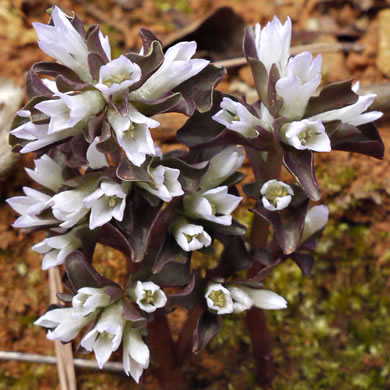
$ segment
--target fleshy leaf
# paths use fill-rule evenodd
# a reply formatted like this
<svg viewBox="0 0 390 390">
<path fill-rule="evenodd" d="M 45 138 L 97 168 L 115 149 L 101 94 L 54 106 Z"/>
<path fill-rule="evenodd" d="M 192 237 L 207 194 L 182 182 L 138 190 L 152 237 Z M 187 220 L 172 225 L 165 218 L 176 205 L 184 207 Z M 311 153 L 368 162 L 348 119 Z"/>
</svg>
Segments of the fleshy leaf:
<svg viewBox="0 0 390 390">
<path fill-rule="evenodd" d="M 343 123 L 330 135 L 332 149 L 359 153 L 371 156 L 382 160 L 384 156 L 384 145 L 379 133 L 375 126 L 371 122 L 357 127 Z"/>
<path fill-rule="evenodd" d="M 340 108 L 349 105 L 356 103 L 359 97 L 352 89 L 352 84 L 353 80 L 345 81 L 331 84 L 323 88 L 319 95 L 320 96 L 311 97 L 309 101 L 305 111 L 304 118 L 310 117 L 324 112 Z"/>
<path fill-rule="evenodd" d="M 193 337 L 194 342 L 193 345 L 193 352 L 197 352 L 204 347 L 218 334 L 221 329 L 221 322 L 219 316 L 212 313 L 207 310 L 205 310 L 198 320 L 196 328 Z"/>
<path fill-rule="evenodd" d="M 183 98 L 182 94 L 177 92 L 178 93 L 173 93 L 168 95 L 161 98 L 156 99 L 148 101 L 134 101 L 130 102 L 144 115 L 147 116 L 151 116 L 167 112 L 175 112 L 175 108 L 176 108 Z"/>
<path fill-rule="evenodd" d="M 311 254 L 307 254 L 299 252 L 296 252 L 290 256 L 295 262 L 299 267 L 304 275 L 308 276 L 311 275 L 314 264 L 314 258 Z"/>
<path fill-rule="evenodd" d="M 45 86 L 41 80 L 37 76 L 34 72 L 30 70 L 27 77 L 27 94 L 30 99 L 34 97 L 35 96 L 44 96 L 50 98 L 53 94 L 53 92 Z"/>
<path fill-rule="evenodd" d="M 252 32 L 253 28 L 249 27 L 245 29 L 243 41 L 243 51 L 246 58 L 248 59 L 250 58 L 257 59 L 257 51 L 255 41 Z"/>
<path fill-rule="evenodd" d="M 84 83 L 75 72 L 64 65 L 54 62 L 37 62 L 32 67 L 32 71 L 39 74 L 43 74 L 49 76 L 56 77 L 59 75 L 63 76 L 66 79 L 72 81 L 83 88 L 87 87 L 89 84 Z"/>
<path fill-rule="evenodd" d="M 305 218 L 307 211 L 309 200 L 300 187 L 295 185 L 293 187 L 294 191 L 294 195 L 290 204 L 287 208 L 279 211 L 270 211 L 264 208 L 261 201 L 258 201 L 255 208 L 250 210 L 267 220 L 273 227 L 278 242 L 284 254 L 290 254 L 294 252 L 299 245 L 302 236 Z"/>
<path fill-rule="evenodd" d="M 148 171 L 149 166 L 151 162 L 151 159 L 147 159 L 144 164 L 139 167 L 133 164 L 126 158 L 123 155 L 121 161 L 117 169 L 117 175 L 121 180 L 128 181 L 136 181 L 136 182 L 140 181 L 144 182 L 153 183 L 153 180 Z"/>
<path fill-rule="evenodd" d="M 309 198 L 314 201 L 318 201 L 321 197 L 320 189 L 315 176 L 314 163 L 314 157 L 312 152 L 308 150 L 298 150 L 294 148 L 284 145 L 284 164 L 288 170 L 292 173 L 304 189 Z"/>
</svg>

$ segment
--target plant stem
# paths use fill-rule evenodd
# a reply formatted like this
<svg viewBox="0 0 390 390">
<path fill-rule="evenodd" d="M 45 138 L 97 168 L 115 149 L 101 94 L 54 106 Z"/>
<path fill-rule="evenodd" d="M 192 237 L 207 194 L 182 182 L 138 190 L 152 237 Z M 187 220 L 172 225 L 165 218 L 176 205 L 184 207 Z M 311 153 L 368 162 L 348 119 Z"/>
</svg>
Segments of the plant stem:
<svg viewBox="0 0 390 390">
<path fill-rule="evenodd" d="M 265 315 L 262 309 L 252 308 L 247 314 L 247 323 L 252 343 L 253 353 L 257 370 L 257 380 L 260 385 L 267 385 L 271 384 L 274 376 L 274 370 L 272 354 L 271 338 L 267 327 Z M 266 154 L 247 149 L 247 154 L 253 169 L 256 179 L 266 181 L 273 179 L 279 180 L 283 155 L 279 146 L 274 151 L 270 151 Z M 266 248 L 269 228 L 269 223 L 258 215 L 254 215 L 251 230 L 250 239 L 250 243 L 252 250 Z M 261 265 L 256 262 L 248 272 L 248 276 L 251 277 L 261 270 Z"/>
<path fill-rule="evenodd" d="M 175 348 L 168 322 L 165 313 L 156 312 L 155 319 L 148 324 L 148 344 L 151 350 L 152 355 L 156 361 L 155 373 L 160 386 L 162 390 L 184 390 L 188 389 L 183 373 L 181 365 L 178 364 Z"/>
</svg>

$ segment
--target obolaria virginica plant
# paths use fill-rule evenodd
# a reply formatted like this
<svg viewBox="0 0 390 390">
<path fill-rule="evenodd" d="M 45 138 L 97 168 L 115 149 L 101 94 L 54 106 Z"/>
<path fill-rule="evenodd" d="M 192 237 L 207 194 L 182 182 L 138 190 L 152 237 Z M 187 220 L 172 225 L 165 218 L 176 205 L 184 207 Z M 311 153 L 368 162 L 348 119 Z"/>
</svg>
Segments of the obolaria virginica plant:
<svg viewBox="0 0 390 390">
<path fill-rule="evenodd" d="M 58 296 L 65 304 L 50 307 L 35 323 L 48 329 L 47 338 L 70 342 L 84 331 L 78 348 L 85 352 L 94 351 L 100 369 L 122 344 L 124 371 L 138 382 L 151 359 L 155 362 L 157 375 L 163 388 L 184 388 L 178 362 L 202 348 L 220 331 L 224 316 L 246 311 L 257 365 L 263 377 L 270 376 L 270 357 L 262 309 L 285 309 L 287 301 L 276 293 L 263 288 L 264 278 L 276 267 L 288 259 L 295 261 L 306 275 L 310 273 L 314 260 L 311 254 L 328 219 L 328 208 L 324 205 L 309 207 L 310 201 L 319 201 L 321 196 L 314 169 L 314 153 L 341 150 L 382 158 L 385 148 L 373 123 L 382 113 L 366 112 L 376 95 L 357 96 L 359 84 L 348 81 L 327 86 L 315 94 L 321 82 L 321 55 L 314 58 L 307 52 L 290 57 L 291 20 L 282 24 L 276 17 L 263 28 L 259 24 L 245 31 L 243 48 L 254 78 L 259 100 L 254 105 L 214 90 L 226 71 L 202 59 L 194 59 L 196 42 L 180 42 L 163 53 L 160 41 L 149 30 L 141 29 L 142 50 L 112 59 L 108 40 L 95 24 L 86 31 L 77 16 L 70 18 L 55 6 L 48 25 L 35 23 L 40 48 L 58 61 L 36 63 L 28 74 L 27 89 L 30 100 L 17 115 L 9 138 L 15 150 L 21 153 L 36 152 L 35 169 L 26 171 L 42 188 L 38 190 L 24 187 L 24 194 L 7 200 L 20 215 L 13 226 L 17 228 L 46 230 L 47 237 L 32 248 L 43 255 L 42 269 L 65 264 L 63 282 L 68 292 Z M 160 126 L 153 116 L 168 112 L 182 112 L 190 118 L 177 133 L 177 140 L 188 148 L 163 154 L 154 143 L 149 129 Z M 127 257 L 127 283 L 121 286 L 95 270 L 93 255 L 97 242 L 117 249 Z M 252 199 L 254 217 L 249 239 L 245 239 L 246 227 L 234 220 L 231 215 L 242 200 L 235 185 L 245 178 L 239 170 L 247 156 L 257 181 L 243 185 L 245 195 Z M 190 266 L 193 251 L 210 254 L 217 239 L 224 247 L 217 266 L 204 273 Z M 179 305 L 188 310 L 188 317 L 177 343 L 173 344 L 165 315 Z M 280 182 L 280 172 L 283 166 L 292 174 L 289 183 Z"/>
</svg>

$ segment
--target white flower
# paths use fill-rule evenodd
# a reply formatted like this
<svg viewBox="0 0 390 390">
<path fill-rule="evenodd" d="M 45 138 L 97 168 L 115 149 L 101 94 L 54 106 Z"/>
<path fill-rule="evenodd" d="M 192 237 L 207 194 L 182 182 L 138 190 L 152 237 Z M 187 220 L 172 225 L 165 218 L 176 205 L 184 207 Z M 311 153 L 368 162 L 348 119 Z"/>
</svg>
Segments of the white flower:
<svg viewBox="0 0 390 390">
<path fill-rule="evenodd" d="M 59 226 L 63 228 L 69 228 L 75 225 L 89 212 L 89 208 L 85 207 L 83 201 L 87 197 L 95 190 L 97 182 L 91 181 L 75 189 L 64 191 L 57 194 L 52 197 L 49 203 L 52 208 L 53 214 L 58 220 L 63 221 Z"/>
<path fill-rule="evenodd" d="M 226 97 L 224 97 L 220 105 L 222 109 L 211 118 L 231 130 L 239 133 L 247 138 L 256 138 L 258 135 L 258 131 L 254 127 L 255 125 L 263 127 L 267 126 L 264 122 L 249 112 L 247 108 L 242 104 L 231 99 Z"/>
<path fill-rule="evenodd" d="M 142 86 L 137 90 L 130 93 L 130 100 L 152 100 L 160 97 L 185 81 L 199 73 L 208 65 L 209 61 L 201 59 L 191 59 L 196 50 L 196 41 L 190 42 L 181 42 L 169 48 L 165 54 L 164 61 L 158 70 L 150 76 Z"/>
<path fill-rule="evenodd" d="M 137 281 L 136 285 L 133 291 L 133 298 L 141 309 L 142 310 L 148 313 L 151 313 L 157 310 L 157 309 L 166 306 L 167 298 L 163 290 L 156 284 L 154 282 L 148 281 L 145 282 Z"/>
<path fill-rule="evenodd" d="M 131 328 L 130 323 L 127 322 L 125 328 L 123 336 L 123 367 L 125 372 L 128 376 L 131 375 L 134 380 L 138 383 L 144 369 L 147 369 L 149 365 L 150 355 L 149 349 L 143 340 L 139 330 Z"/>
<path fill-rule="evenodd" d="M 281 75 L 284 75 L 285 70 L 290 53 L 291 35 L 292 27 L 290 18 L 289 17 L 283 25 L 276 16 L 269 22 L 262 30 L 260 24 L 256 24 L 255 29 L 255 41 L 258 58 L 264 65 L 269 74 L 272 64 L 276 64 Z"/>
<path fill-rule="evenodd" d="M 88 167 L 92 169 L 99 169 L 110 166 L 108 165 L 107 159 L 104 153 L 100 152 L 96 147 L 100 139 L 99 137 L 95 137 L 95 138 L 88 148 L 86 153 L 86 157 L 88 162 Z"/>
<path fill-rule="evenodd" d="M 89 226 L 91 230 L 108 222 L 113 218 L 119 221 L 122 221 L 124 212 L 126 205 L 126 198 L 129 187 L 129 183 L 125 182 L 118 184 L 112 180 L 104 179 L 102 181 L 97 189 L 83 200 L 84 207 L 91 210 L 90 221 Z"/>
<path fill-rule="evenodd" d="M 58 92 L 56 95 L 61 99 L 45 100 L 35 105 L 35 108 L 50 117 L 50 121 L 49 125 L 48 134 L 52 134 L 73 127 L 81 121 L 101 112 L 105 105 L 105 101 L 102 96 L 101 93 L 95 90 L 91 90 L 72 95 Z"/>
<path fill-rule="evenodd" d="M 359 96 L 359 97 L 356 103 L 342 108 L 331 110 L 314 116 L 310 119 L 314 120 L 318 119 L 324 122 L 328 122 L 336 120 L 340 120 L 345 123 L 355 126 L 359 126 L 367 123 L 372 122 L 382 117 L 383 113 L 378 111 L 365 112 L 375 99 L 377 95 L 375 94 L 367 94 L 369 95 Z M 357 81 L 351 89 L 356 93 L 358 92 L 360 84 Z"/>
<path fill-rule="evenodd" d="M 72 314 L 74 310 L 71 308 L 58 308 L 47 312 L 37 320 L 33 324 L 48 328 L 54 328 L 47 333 L 47 338 L 51 340 L 59 340 L 63 342 L 68 342 L 76 338 L 81 329 L 88 325 L 94 318 L 94 315 L 90 315 L 85 317 L 78 318 L 74 318 Z"/>
<path fill-rule="evenodd" d="M 223 286 L 222 284 L 218 283 L 210 283 L 207 288 L 205 295 L 206 301 L 209 308 L 216 311 L 218 315 L 233 313 L 233 302 L 230 291 Z"/>
<path fill-rule="evenodd" d="M 155 155 L 155 150 L 153 140 L 149 130 L 149 128 L 154 128 L 159 126 L 159 122 L 145 116 L 138 111 L 129 103 L 128 112 L 126 116 L 122 116 L 113 109 L 109 110 L 107 116 L 108 121 L 114 130 L 119 144 L 125 152 L 127 157 L 134 165 L 139 166 L 145 161 L 147 155 Z"/>
<path fill-rule="evenodd" d="M 289 185 L 279 181 L 273 179 L 268 181 L 264 183 L 260 191 L 262 196 L 262 201 L 263 205 L 267 210 L 272 211 L 281 210 L 287 207 L 290 203 L 294 194 L 293 189 Z"/>
<path fill-rule="evenodd" d="M 62 173 L 64 166 L 45 154 L 38 159 L 34 160 L 35 165 L 35 169 L 33 170 L 26 168 L 25 169 L 29 176 L 38 183 L 51 190 L 57 192 L 63 182 Z"/>
<path fill-rule="evenodd" d="M 284 143 L 292 146 L 297 149 L 302 150 L 306 149 L 318 152 L 331 152 L 331 145 L 330 140 L 321 121 L 316 121 L 305 119 L 300 121 L 291 122 L 282 127 L 281 135 Z"/>
<path fill-rule="evenodd" d="M 150 174 L 153 179 L 153 183 L 151 185 L 150 183 L 138 182 L 137 185 L 149 192 L 153 194 L 161 199 L 165 202 L 171 201 L 173 197 L 182 196 L 184 192 L 178 179 L 180 174 L 180 170 L 159 165 L 155 168 L 150 169 Z"/>
<path fill-rule="evenodd" d="M 15 211 L 21 215 L 12 225 L 14 228 L 27 228 L 39 226 L 58 224 L 57 220 L 53 218 L 49 218 L 39 217 L 40 212 L 41 213 L 49 207 L 50 196 L 28 187 L 23 187 L 23 191 L 26 196 L 17 196 L 6 200 L 7 202 Z"/>
<path fill-rule="evenodd" d="M 211 245 L 212 240 L 208 233 L 204 230 L 203 226 L 189 223 L 188 220 L 183 217 L 176 220 L 171 229 L 173 235 L 176 241 L 181 248 L 186 251 L 192 251 L 200 249 L 207 246 Z"/>
<path fill-rule="evenodd" d="M 229 194 L 228 193 L 228 186 L 222 186 L 200 193 L 186 194 L 183 199 L 185 212 L 190 217 L 208 220 L 223 225 L 231 225 L 232 221 L 232 216 L 230 215 L 238 205 L 243 198 Z"/>
<path fill-rule="evenodd" d="M 110 302 L 110 296 L 106 294 L 103 288 L 83 287 L 77 291 L 77 294 L 72 298 L 73 316 L 74 318 L 84 317 L 94 312 L 99 308 L 106 307 Z"/>
<path fill-rule="evenodd" d="M 233 299 L 233 312 L 236 313 L 240 313 L 244 311 L 248 310 L 252 307 L 253 303 L 252 299 L 250 297 L 244 289 L 242 288 L 237 287 L 233 286 L 228 286 L 228 290 L 230 291 L 232 299 Z"/>
<path fill-rule="evenodd" d="M 11 133 L 18 138 L 27 140 L 29 141 L 20 151 L 21 154 L 32 152 L 67 138 L 74 135 L 81 133 L 82 128 L 78 125 L 72 128 L 64 130 L 60 132 L 49 134 L 49 124 L 35 124 L 31 121 L 30 121 L 12 130 Z M 18 111 L 18 115 L 24 117 L 29 117 L 31 113 L 27 110 Z"/>
<path fill-rule="evenodd" d="M 321 82 L 321 71 L 322 59 L 320 54 L 313 60 L 312 54 L 308 52 L 304 52 L 292 57 L 288 62 L 286 75 L 278 80 L 275 86 L 277 93 L 283 100 L 283 104 L 279 114 L 290 119 L 301 119 L 305 112 L 309 100 Z"/>
<path fill-rule="evenodd" d="M 86 334 L 81 341 L 81 346 L 90 351 L 94 351 L 99 368 L 102 368 L 111 356 L 112 352 L 117 350 L 121 343 L 125 322 L 122 316 L 123 308 L 123 301 L 118 301 L 104 309 L 95 327 Z M 80 320 L 78 319 L 73 317 L 73 320 Z"/>
<path fill-rule="evenodd" d="M 108 63 L 100 68 L 99 77 L 99 82 L 94 86 L 102 92 L 106 99 L 110 96 L 114 95 L 119 92 L 127 90 L 132 85 L 141 79 L 141 70 L 139 66 L 131 61 L 123 55 Z"/>
<path fill-rule="evenodd" d="M 85 41 L 75 29 L 65 14 L 56 5 L 51 14 L 54 26 L 37 23 L 32 23 L 35 29 L 39 39 L 38 46 L 47 54 L 55 58 L 60 62 L 68 67 L 77 73 L 83 81 L 91 82 L 92 78 L 89 72 L 88 57 L 89 52 Z M 99 37 L 107 56 L 110 60 L 110 50 L 107 38 L 100 33 Z"/>
<path fill-rule="evenodd" d="M 206 173 L 203 177 L 200 184 L 200 189 L 205 190 L 216 187 L 222 183 L 238 170 L 242 165 L 245 159 L 244 148 L 232 145 L 225 148 L 220 152 L 213 157 L 210 161 L 208 169 Z"/>
<path fill-rule="evenodd" d="M 63 264 L 68 254 L 81 247 L 81 240 L 77 237 L 76 233 L 80 228 L 78 227 L 65 234 L 51 237 L 45 239 L 41 242 L 33 246 L 32 249 L 37 252 L 45 255 L 43 259 L 42 265 L 42 269 L 45 270 L 58 265 Z"/>
<path fill-rule="evenodd" d="M 258 289 L 243 287 L 242 289 L 246 292 L 253 302 L 253 306 L 262 309 L 268 310 L 272 310 L 285 309 L 287 306 L 287 302 L 284 298 L 273 292 L 269 290 L 262 289 Z"/>
<path fill-rule="evenodd" d="M 306 215 L 304 224 L 304 228 L 301 240 L 302 243 L 308 238 L 318 231 L 325 227 L 328 221 L 329 213 L 328 207 L 323 205 L 318 205 L 311 208 Z"/>
</svg>

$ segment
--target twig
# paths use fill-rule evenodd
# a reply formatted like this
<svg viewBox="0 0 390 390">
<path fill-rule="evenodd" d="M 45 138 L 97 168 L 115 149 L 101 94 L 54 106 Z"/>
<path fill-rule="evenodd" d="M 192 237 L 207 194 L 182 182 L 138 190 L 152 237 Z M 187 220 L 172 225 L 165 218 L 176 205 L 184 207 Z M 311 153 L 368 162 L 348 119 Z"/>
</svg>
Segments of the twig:
<svg viewBox="0 0 390 390">
<path fill-rule="evenodd" d="M 73 361 L 73 356 L 71 344 L 62 344 L 59 340 L 55 340 L 55 350 L 57 358 L 57 364 L 58 372 L 60 383 L 61 390 L 76 390 L 77 388 L 76 379 Z M 49 278 L 50 298 L 50 302 L 53 304 L 58 303 L 57 293 L 62 291 L 61 281 L 60 276 L 59 270 L 56 266 L 55 268 L 49 268 Z"/>
<path fill-rule="evenodd" d="M 34 363 L 41 364 L 57 364 L 57 358 L 53 356 L 44 356 L 36 354 L 32 354 L 19 352 L 0 351 L 0 360 L 17 361 L 21 361 Z M 123 373 L 123 365 L 120 363 L 112 362 L 108 362 L 104 365 L 103 369 L 100 369 L 95 361 L 93 361 L 82 359 L 74 359 L 73 361 L 75 366 L 78 368 L 94 370 L 99 371 L 105 371 L 117 373 Z"/>
<path fill-rule="evenodd" d="M 364 50 L 364 44 L 358 43 L 316 43 L 312 44 L 295 46 L 291 48 L 291 55 L 295 55 L 303 52 L 308 51 L 314 54 L 344 51 L 347 52 L 358 52 Z M 240 57 L 224 60 L 214 62 L 213 64 L 219 66 L 224 66 L 228 68 L 241 66 L 246 64 L 247 62 L 245 57 Z"/>
</svg>

